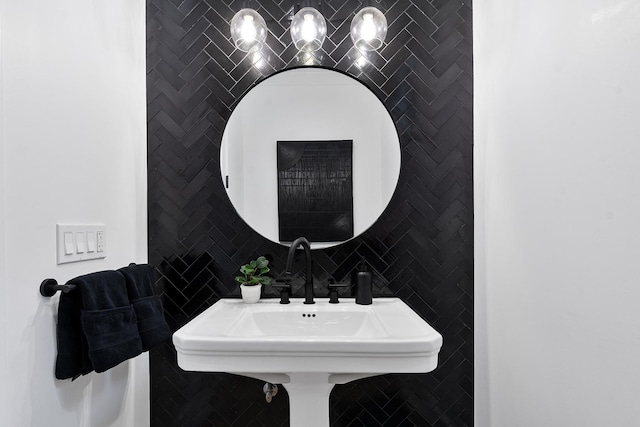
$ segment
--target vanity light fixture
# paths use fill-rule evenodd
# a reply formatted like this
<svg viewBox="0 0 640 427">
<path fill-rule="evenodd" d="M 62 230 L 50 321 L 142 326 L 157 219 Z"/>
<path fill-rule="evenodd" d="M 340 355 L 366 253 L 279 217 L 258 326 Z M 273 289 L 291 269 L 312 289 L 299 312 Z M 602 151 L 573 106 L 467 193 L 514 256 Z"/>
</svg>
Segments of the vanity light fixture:
<svg viewBox="0 0 640 427">
<path fill-rule="evenodd" d="M 362 51 L 371 51 L 379 49 L 382 46 L 387 33 L 387 20 L 383 13 L 378 9 L 374 7 L 365 7 L 356 14 L 352 21 L 350 29 L 351 38 L 356 48 Z"/>
<path fill-rule="evenodd" d="M 322 6 L 322 0 L 293 1 L 292 13 L 296 13 L 291 17 L 290 33 L 294 45 L 299 51 L 308 53 L 320 50 L 327 35 L 327 23 L 321 12 L 311 5 Z M 385 15 L 377 8 L 373 6 L 374 0 L 365 0 L 363 4 L 368 5 L 360 10 L 351 21 L 350 34 L 355 47 L 362 52 L 377 50 L 382 47 L 387 33 L 387 21 Z M 255 9 L 248 7 L 251 1 L 245 1 L 241 10 L 235 14 L 231 21 L 231 37 L 236 48 L 245 52 L 256 52 L 263 48 L 267 34 L 267 26 L 265 20 Z"/>
<path fill-rule="evenodd" d="M 249 8 L 244 8 L 235 14 L 231 21 L 230 27 L 232 40 L 237 48 L 242 51 L 247 52 L 257 51 L 261 49 L 266 39 L 267 33 L 267 29 L 266 22 L 256 10 Z"/>
<path fill-rule="evenodd" d="M 292 40 L 296 48 L 301 51 L 312 52 L 320 49 L 326 37 L 327 27 L 325 19 L 321 13 L 316 9 L 312 7 L 303 7 L 294 15 L 291 23 L 290 30 Z"/>
</svg>

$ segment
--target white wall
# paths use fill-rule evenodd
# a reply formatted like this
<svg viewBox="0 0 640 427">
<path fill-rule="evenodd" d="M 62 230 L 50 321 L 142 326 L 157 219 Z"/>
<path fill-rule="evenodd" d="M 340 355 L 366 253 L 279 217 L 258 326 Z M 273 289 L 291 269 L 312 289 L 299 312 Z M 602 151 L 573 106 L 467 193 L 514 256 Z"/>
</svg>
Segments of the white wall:
<svg viewBox="0 0 640 427">
<path fill-rule="evenodd" d="M 631 0 L 541 0 L 537 1 L 479 0 L 474 3 L 475 84 L 476 312 L 476 425 L 480 427 L 577 426 L 640 426 L 640 275 L 637 268 L 640 257 L 640 2 Z"/>
<path fill-rule="evenodd" d="M 5 240 L 5 229 L 6 227 L 4 215 L 5 209 L 5 177 L 4 134 L 4 98 L 3 91 L 4 87 L 3 80 L 3 52 L 2 48 L 3 42 L 3 3 L 0 2 L 0 168 L 1 166 L 0 175 L 0 292 L 4 293 L 8 291 L 6 284 L 5 275 L 6 270 Z M 8 345 L 0 345 L 0 414 L 8 414 L 7 403 L 10 390 L 5 384 L 9 384 L 8 353 Z M 1 325 L 7 325 L 6 313 L 8 312 L 7 306 L 8 298 L 0 298 L 0 342 L 8 344 L 7 329 Z M 0 415 L 0 423 L 6 422 L 2 415 Z"/>
<path fill-rule="evenodd" d="M 146 353 L 103 374 L 90 374 L 73 382 L 54 380 L 55 328 L 58 296 L 50 299 L 39 296 L 38 285 L 48 276 L 62 282 L 81 274 L 124 266 L 130 262 L 147 262 L 146 218 L 145 19 L 145 2 L 141 0 L 62 0 L 54 2 L 46 0 L 0 0 L 0 125 L 0 280 L 2 284 L 0 319 L 1 341 L 0 426 L 143 426 L 149 424 L 148 357 Z M 103 223 L 107 225 L 107 259 L 56 266 L 55 223 Z"/>
</svg>

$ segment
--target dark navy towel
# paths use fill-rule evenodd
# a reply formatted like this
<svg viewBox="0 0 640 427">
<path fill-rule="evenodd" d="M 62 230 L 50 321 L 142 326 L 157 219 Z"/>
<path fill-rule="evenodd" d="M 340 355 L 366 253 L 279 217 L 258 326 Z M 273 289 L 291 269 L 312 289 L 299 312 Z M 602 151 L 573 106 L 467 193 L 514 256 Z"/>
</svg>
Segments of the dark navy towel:
<svg viewBox="0 0 640 427">
<path fill-rule="evenodd" d="M 117 270 L 125 277 L 128 295 L 132 303 L 137 316 L 138 328 L 142 343 L 143 351 L 147 351 L 163 341 L 167 340 L 171 337 L 171 333 L 165 319 L 161 300 L 159 296 L 155 295 L 155 275 L 154 270 L 151 266 L 144 264 L 139 265 L 131 264 L 130 266 Z"/>
<path fill-rule="evenodd" d="M 60 294 L 58 310 L 58 317 L 56 329 L 58 354 L 57 355 L 55 369 L 55 375 L 57 379 L 74 379 L 81 375 L 85 375 L 93 370 L 88 354 L 87 343 L 82 329 L 81 320 L 81 315 L 82 303 L 80 293 L 76 291 Z"/>
<path fill-rule="evenodd" d="M 104 271 L 77 277 L 67 283 L 76 285 L 82 299 L 81 323 L 88 348 L 88 354 L 95 372 L 103 372 L 130 358 L 137 356 L 142 352 L 142 346 L 137 326 L 137 320 L 133 307 L 129 301 L 125 279 L 123 275 L 115 271 Z"/>
</svg>

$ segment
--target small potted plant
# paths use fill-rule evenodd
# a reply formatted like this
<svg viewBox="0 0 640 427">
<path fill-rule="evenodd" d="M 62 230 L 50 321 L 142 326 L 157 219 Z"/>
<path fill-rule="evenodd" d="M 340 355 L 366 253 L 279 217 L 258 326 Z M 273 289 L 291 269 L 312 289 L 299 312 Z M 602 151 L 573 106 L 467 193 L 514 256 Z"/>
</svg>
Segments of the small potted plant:
<svg viewBox="0 0 640 427">
<path fill-rule="evenodd" d="M 263 255 L 254 260 L 250 261 L 249 263 L 241 266 L 239 271 L 244 275 L 235 277 L 235 280 L 240 283 L 240 285 L 243 301 L 246 303 L 255 303 L 260 299 L 261 285 L 271 285 L 271 277 L 264 276 L 270 271 L 268 266 L 269 262 Z"/>
</svg>

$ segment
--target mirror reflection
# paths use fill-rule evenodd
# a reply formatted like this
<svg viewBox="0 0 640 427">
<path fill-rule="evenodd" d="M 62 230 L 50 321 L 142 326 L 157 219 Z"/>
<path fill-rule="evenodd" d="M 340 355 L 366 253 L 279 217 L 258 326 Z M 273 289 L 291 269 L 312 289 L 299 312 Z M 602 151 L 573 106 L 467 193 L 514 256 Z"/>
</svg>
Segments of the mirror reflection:
<svg viewBox="0 0 640 427">
<path fill-rule="evenodd" d="M 379 99 L 365 86 L 357 80 L 340 72 L 322 68 L 305 67 L 283 71 L 264 80 L 250 90 L 233 111 L 223 134 L 220 157 L 221 174 L 228 196 L 238 213 L 249 226 L 269 240 L 287 245 L 298 236 L 308 237 L 312 248 L 329 247 L 343 242 L 362 233 L 374 223 L 389 203 L 397 184 L 400 167 L 400 146 L 397 132 L 391 116 Z"/>
</svg>

